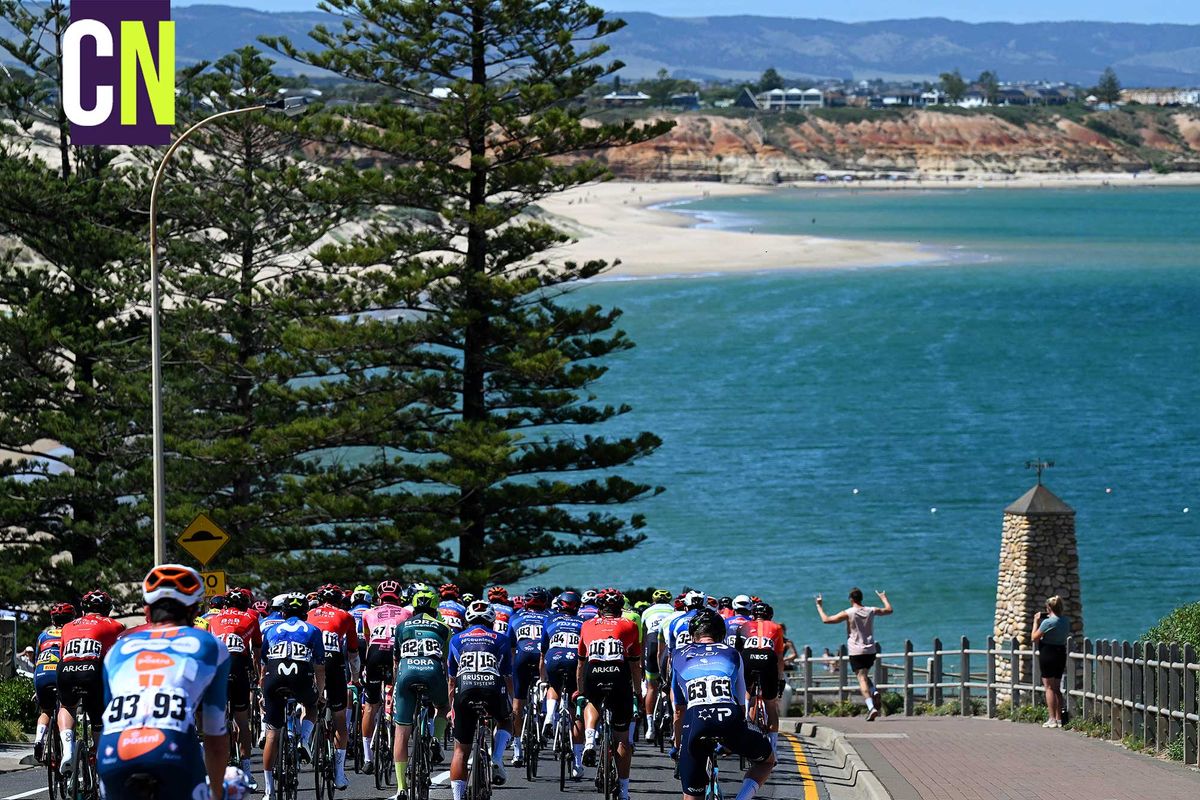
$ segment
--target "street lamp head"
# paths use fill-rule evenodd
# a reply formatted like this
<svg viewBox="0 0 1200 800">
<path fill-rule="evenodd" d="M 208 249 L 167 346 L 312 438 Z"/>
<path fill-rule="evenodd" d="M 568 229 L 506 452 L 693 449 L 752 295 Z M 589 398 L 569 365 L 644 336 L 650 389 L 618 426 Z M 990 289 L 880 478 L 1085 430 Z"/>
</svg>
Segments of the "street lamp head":
<svg viewBox="0 0 1200 800">
<path fill-rule="evenodd" d="M 267 108 L 280 111 L 288 117 L 296 117 L 304 114 L 311 102 L 310 98 L 298 96 L 293 96 L 279 99 L 265 104 Z"/>
</svg>

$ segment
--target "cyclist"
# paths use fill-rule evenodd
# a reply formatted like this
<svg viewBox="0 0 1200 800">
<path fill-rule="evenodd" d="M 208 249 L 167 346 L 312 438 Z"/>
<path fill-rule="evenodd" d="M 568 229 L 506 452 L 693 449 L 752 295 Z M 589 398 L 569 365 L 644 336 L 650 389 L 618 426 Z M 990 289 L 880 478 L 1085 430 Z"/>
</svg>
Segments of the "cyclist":
<svg viewBox="0 0 1200 800">
<path fill-rule="evenodd" d="M 317 699 L 323 694 L 325 677 L 325 655 L 322 631 L 305 620 L 308 610 L 308 599 L 304 593 L 286 594 L 283 603 L 284 620 L 273 626 L 263 634 L 262 660 L 263 664 L 261 683 L 263 692 L 264 720 L 267 730 L 263 751 L 265 790 L 269 799 L 275 797 L 275 779 L 273 767 L 281 729 L 285 724 L 285 714 L 288 697 L 294 697 L 303 708 L 303 716 L 298 747 L 302 761 L 310 761 L 315 727 Z"/>
<path fill-rule="evenodd" d="M 269 609 L 269 613 L 259 621 L 260 631 L 263 635 L 273 626 L 280 623 L 285 620 L 283 609 L 283 604 L 288 595 L 286 594 L 278 594 L 273 597 L 270 603 Z"/>
<path fill-rule="evenodd" d="M 505 636 L 508 635 L 510 620 L 515 611 L 510 603 L 507 589 L 500 586 L 495 586 L 487 590 L 487 601 L 492 604 L 496 618 L 493 626 L 495 631 Z"/>
<path fill-rule="evenodd" d="M 109 697 L 97 765 L 102 797 L 115 798 L 133 796 L 125 784 L 134 775 L 146 775 L 157 782 L 157 798 L 210 798 L 223 800 L 228 750 L 226 718 L 229 659 L 226 649 L 213 635 L 192 626 L 205 590 L 199 573 L 186 566 L 170 564 L 155 567 L 146 576 L 142 585 L 147 623 L 126 633 L 108 653 L 104 663 L 105 694 Z M 198 718 L 204 730 L 203 747 L 195 729 Z"/>
<path fill-rule="evenodd" d="M 759 686 L 766 707 L 769 738 L 773 749 L 777 747 L 779 708 L 779 698 L 782 694 L 784 683 L 784 639 L 781 626 L 773 621 L 773 609 L 768 603 L 758 602 L 751 607 L 751 619 L 742 628 L 742 657 L 745 665 L 746 681 L 749 687 Z"/>
<path fill-rule="evenodd" d="M 560 686 L 565 693 L 566 703 L 578 689 L 577 674 L 578 649 L 583 621 L 577 615 L 581 601 L 579 593 L 568 589 L 556 598 L 560 611 L 549 618 L 543 627 L 540 645 L 541 657 L 541 675 L 548 684 L 546 702 L 546 726 L 543 732 L 544 738 L 550 739 L 559 712 Z M 581 721 L 576 719 L 572 735 L 572 745 L 574 760 L 571 777 L 576 781 L 582 777 L 582 764 L 583 742 Z"/>
<path fill-rule="evenodd" d="M 417 687 L 421 686 L 437 712 L 434 721 L 436 735 L 433 744 L 433 764 L 441 763 L 440 741 L 445 731 L 448 696 L 446 666 L 451 630 L 438 616 L 437 606 L 438 598 L 432 589 L 425 587 L 415 591 L 412 597 L 413 616 L 395 626 L 393 643 L 395 684 L 393 692 L 395 731 L 393 757 L 397 778 L 397 800 L 403 800 L 407 795 L 407 769 L 409 744 L 417 710 Z"/>
<path fill-rule="evenodd" d="M 590 620 L 596 617 L 598 613 L 596 602 L 598 592 L 594 589 L 590 589 L 583 592 L 581 598 L 581 606 L 578 615 L 585 622 Z"/>
<path fill-rule="evenodd" d="M 260 621 L 268 615 L 270 609 L 270 605 L 268 601 L 264 599 L 253 601 L 252 605 L 252 609 Z"/>
<path fill-rule="evenodd" d="M 513 676 L 514 680 L 513 711 L 515 719 L 520 723 L 527 693 L 530 685 L 537 682 L 539 678 L 543 628 L 549 617 L 550 593 L 544 587 L 531 587 L 525 595 L 523 607 L 513 615 L 509 630 L 509 638 L 513 652 Z M 513 739 L 514 756 L 511 765 L 518 768 L 525 765 L 523 746 L 520 735 Z"/>
<path fill-rule="evenodd" d="M 745 595 L 740 595 L 733 599 L 732 615 L 728 616 L 722 615 L 724 617 L 727 631 L 725 642 L 741 651 L 745 626 L 751 619 L 751 610 L 752 604 L 749 597 Z"/>
<path fill-rule="evenodd" d="M 722 618 L 727 620 L 736 614 L 733 607 L 733 597 L 729 596 L 723 596 L 717 599 L 717 609 L 719 614 Z"/>
<path fill-rule="evenodd" d="M 411 614 L 413 611 L 413 598 L 417 592 L 431 589 L 428 585 L 422 582 L 415 582 L 408 585 L 405 589 L 403 595 L 402 604 Z"/>
<path fill-rule="evenodd" d="M 57 679 L 59 664 L 61 660 L 61 643 L 62 627 L 76 618 L 76 610 L 73 604 L 67 603 L 58 603 L 51 607 L 51 624 L 39 634 L 36 646 L 36 656 L 33 674 L 36 701 L 39 709 L 34 747 L 36 760 L 42 762 L 46 734 L 50 721 L 50 715 L 54 713 L 58 703 Z"/>
<path fill-rule="evenodd" d="M 61 662 L 58 668 L 57 688 L 60 703 L 58 722 L 62 747 L 62 762 L 60 770 L 64 775 L 70 774 L 74 743 L 74 710 L 81 703 L 92 724 L 93 734 L 98 740 L 104 708 L 104 682 L 102 670 L 103 659 L 125 626 L 109 616 L 113 605 L 111 597 L 103 590 L 91 590 L 84 595 L 81 602 L 82 616 L 65 624 L 61 633 Z"/>
<path fill-rule="evenodd" d="M 459 588 L 453 583 L 443 584 L 439 589 L 440 602 L 438 606 L 438 612 L 443 622 L 455 633 L 462 630 L 465 624 L 465 606 L 460 600 Z"/>
<path fill-rule="evenodd" d="M 598 616 L 585 622 L 581 629 L 578 653 L 577 680 L 587 703 L 584 713 L 585 733 L 583 765 L 596 766 L 596 739 L 601 703 L 605 703 L 611 715 L 613 731 L 617 746 L 616 760 L 621 800 L 628 800 L 632 749 L 627 732 L 632 721 L 634 708 L 641 707 L 640 689 L 642 680 L 640 660 L 642 653 L 638 627 L 623 616 L 624 596 L 614 588 L 606 588 L 597 593 Z"/>
<path fill-rule="evenodd" d="M 345 761 L 348 744 L 348 731 L 346 721 L 346 711 L 348 703 L 348 684 L 350 677 L 359 675 L 359 643 L 356 623 L 350 613 L 339 607 L 346 594 L 336 584 L 325 584 L 318 589 L 317 595 L 322 604 L 308 613 L 307 622 L 321 630 L 325 656 L 325 703 L 333 715 L 335 734 L 334 740 L 335 788 L 341 790 L 348 788 L 349 782 L 345 773 Z"/>
<path fill-rule="evenodd" d="M 705 608 L 692 615 L 688 623 L 691 642 L 673 655 L 672 684 L 677 718 L 683 723 L 678 767 L 685 800 L 700 800 L 705 796 L 708 783 L 707 757 L 715 739 L 724 748 L 748 759 L 751 763 L 736 800 L 751 800 L 772 771 L 775 761 L 770 741 L 763 733 L 747 725 L 744 707 L 746 690 L 741 661 L 736 650 L 722 642 L 726 627 L 718 611 Z"/>
<path fill-rule="evenodd" d="M 224 608 L 209 619 L 209 632 L 225 645 L 230 657 L 228 701 L 238 729 L 238 740 L 241 768 L 247 775 L 251 775 L 251 759 L 252 737 L 249 721 L 251 698 L 251 682 L 253 666 L 257 662 L 262 643 L 262 637 L 257 616 L 248 609 L 252 595 L 247 589 L 235 588 L 228 593 Z M 258 785 L 250 778 L 251 783 L 256 791 Z"/>
<path fill-rule="evenodd" d="M 691 643 L 689 624 L 699 611 L 708 608 L 706 594 L 696 590 L 688 590 L 681 600 L 686 609 L 671 616 L 660 630 L 660 659 L 670 662 L 668 668 L 673 668 L 674 657 L 682 648 Z M 680 718 L 676 709 L 673 743 L 673 755 L 677 752 L 680 742 Z M 717 614 L 722 626 L 724 626 L 724 620 Z M 720 638 L 723 640 L 725 635 L 724 627 Z"/>
<path fill-rule="evenodd" d="M 464 608 L 469 607 L 471 603 L 475 602 L 475 597 L 472 593 L 468 592 L 463 592 L 460 598 L 460 601 L 464 607 Z M 465 622 L 465 615 L 464 617 L 464 624 Z"/>
<path fill-rule="evenodd" d="M 659 650 L 659 632 L 662 624 L 674 611 L 671 601 L 672 597 L 670 592 L 664 589 L 658 589 L 652 593 L 652 604 L 642 612 L 642 636 L 644 651 L 644 669 L 646 684 L 644 712 L 648 720 L 652 718 L 657 701 L 660 683 Z M 645 736 L 647 742 L 653 741 L 654 737 L 653 725 L 648 724 Z"/>
<path fill-rule="evenodd" d="M 360 584 L 355 586 L 350 595 L 350 607 L 349 612 L 354 618 L 359 626 L 359 631 L 361 634 L 361 622 L 363 614 L 372 607 L 373 601 L 373 587 L 366 584 Z"/>
<path fill-rule="evenodd" d="M 503 785 L 507 778 L 502 756 L 512 736 L 512 689 L 511 650 L 508 639 L 494 630 L 496 613 L 492 604 L 486 601 L 474 601 L 467 609 L 465 630 L 453 636 L 450 642 L 448 669 L 450 703 L 453 710 L 453 731 L 455 746 L 450 772 L 454 800 L 464 800 L 466 792 L 467 760 L 474 739 L 478 718 L 476 704 L 482 704 L 496 724 L 492 757 L 494 768 L 493 783 Z"/>
<path fill-rule="evenodd" d="M 373 770 L 372 740 L 383 700 L 383 686 L 392 682 L 394 627 L 409 618 L 412 613 L 401 606 L 401 588 L 397 581 L 388 579 L 380 582 L 375 593 L 380 605 L 363 612 L 364 634 L 367 640 L 366 653 L 364 661 L 366 706 L 362 718 L 362 730 L 364 761 L 361 771 L 369 775 Z"/>
</svg>

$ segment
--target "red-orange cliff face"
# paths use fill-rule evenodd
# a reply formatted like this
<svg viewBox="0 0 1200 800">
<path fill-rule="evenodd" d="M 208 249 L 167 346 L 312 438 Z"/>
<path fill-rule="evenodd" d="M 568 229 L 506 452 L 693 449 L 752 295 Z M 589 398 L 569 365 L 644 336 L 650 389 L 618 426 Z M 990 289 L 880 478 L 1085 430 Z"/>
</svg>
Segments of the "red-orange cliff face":
<svg viewBox="0 0 1200 800">
<path fill-rule="evenodd" d="M 620 178 L 650 180 L 717 180 L 729 182 L 762 183 L 809 179 L 823 172 L 958 174 L 1144 171 L 1152 168 L 1200 172 L 1200 116 L 1154 109 L 1095 112 L 1013 109 L 990 113 L 955 113 L 942 111 L 872 112 L 743 117 L 697 114 L 675 115 L 674 131 L 651 142 L 597 154 Z"/>
</svg>

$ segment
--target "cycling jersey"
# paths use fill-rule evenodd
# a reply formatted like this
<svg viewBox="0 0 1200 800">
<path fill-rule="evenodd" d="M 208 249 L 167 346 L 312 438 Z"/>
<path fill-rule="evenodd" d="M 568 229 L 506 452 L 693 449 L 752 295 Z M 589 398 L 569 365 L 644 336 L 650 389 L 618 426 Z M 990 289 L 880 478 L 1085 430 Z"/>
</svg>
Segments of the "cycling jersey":
<svg viewBox="0 0 1200 800">
<path fill-rule="evenodd" d="M 365 637 L 363 625 L 363 615 L 371 608 L 371 604 L 360 603 L 353 606 L 349 611 L 350 615 L 354 618 L 356 625 L 356 631 L 363 640 L 365 645 Z"/>
<path fill-rule="evenodd" d="M 727 621 L 737 614 L 733 608 L 722 608 L 717 611 L 721 617 Z"/>
<path fill-rule="evenodd" d="M 260 631 L 264 635 L 270 628 L 284 621 L 284 618 L 281 612 L 276 611 L 269 614 L 264 618 L 259 621 Z"/>
<path fill-rule="evenodd" d="M 725 643 L 740 650 L 742 645 L 743 633 L 745 625 L 750 622 L 750 618 L 736 612 L 735 614 L 726 619 L 726 632 Z"/>
<path fill-rule="evenodd" d="M 747 682 L 752 685 L 758 685 L 765 699 L 773 699 L 779 696 L 779 665 L 784 648 L 784 640 L 781 625 L 770 620 L 749 620 L 741 629 L 742 643 L 741 650 L 746 669 Z"/>
<path fill-rule="evenodd" d="M 634 623 L 638 632 L 639 641 L 643 641 L 642 615 L 631 609 L 627 609 L 623 611 L 622 616 L 626 619 Z"/>
<path fill-rule="evenodd" d="M 664 639 L 668 645 L 670 651 L 668 657 L 673 658 L 682 648 L 691 643 L 692 639 L 688 627 L 691 620 L 697 613 L 699 609 L 694 609 L 682 613 L 678 616 L 670 620 Z M 724 632 L 722 632 L 721 640 L 724 638 Z"/>
<path fill-rule="evenodd" d="M 510 622 L 509 638 L 514 651 L 514 694 L 517 699 L 523 699 L 529 686 L 538 680 L 541 655 L 541 641 L 544 627 L 550 616 L 548 611 L 523 609 L 514 614 Z"/>
<path fill-rule="evenodd" d="M 386 603 L 363 612 L 363 628 L 367 643 L 364 664 L 366 681 L 365 694 L 368 703 L 374 705 L 381 703 L 383 699 L 383 684 L 393 682 L 393 646 L 395 627 L 411 617 L 411 612 L 395 604 Z"/>
<path fill-rule="evenodd" d="M 573 615 L 562 613 L 551 615 L 543 627 L 540 648 L 544 659 L 546 672 L 550 685 L 557 688 L 565 687 L 568 693 L 573 693 L 577 687 L 577 666 L 578 650 L 581 638 L 580 633 L 584 621 Z"/>
<path fill-rule="evenodd" d="M 247 659 L 245 666 L 249 667 L 249 661 L 253 648 L 262 647 L 262 637 L 257 616 L 250 612 L 231 608 L 219 611 L 210 618 L 208 631 L 225 645 L 231 656 Z"/>
<path fill-rule="evenodd" d="M 443 622 L 455 633 L 464 629 L 466 608 L 460 602 L 453 600 L 445 600 L 440 603 L 438 607 L 438 612 Z"/>
<path fill-rule="evenodd" d="M 496 617 L 493 627 L 494 631 L 503 635 L 507 635 L 509 631 L 510 621 L 514 614 L 514 610 L 511 606 L 499 603 L 492 603 L 491 605 Z"/>
<path fill-rule="evenodd" d="M 646 678 L 653 680 L 657 679 L 659 671 L 660 629 L 669 616 L 675 613 L 673 606 L 663 603 L 659 603 L 650 606 L 642 612 L 642 627 Z"/>
<path fill-rule="evenodd" d="M 65 708 L 72 709 L 81 703 L 92 722 L 98 727 L 104 706 L 104 688 L 102 670 L 102 660 L 125 627 L 122 623 L 102 615 L 89 613 L 64 625 L 61 634 L 61 662 L 58 667 L 57 689 L 60 701 Z"/>
<path fill-rule="evenodd" d="M 57 704 L 57 685 L 58 667 L 61 660 L 61 627 L 49 626 L 40 633 L 37 640 L 35 663 L 33 672 L 35 692 L 39 710 L 49 713 L 53 712 Z"/>
<path fill-rule="evenodd" d="M 578 613 L 579 618 L 586 622 L 598 616 L 598 608 L 593 604 L 582 605 Z"/>
<path fill-rule="evenodd" d="M 357 628 L 354 618 L 349 612 L 327 603 L 307 612 L 307 622 L 321 630 L 326 662 L 325 698 L 328 707 L 335 712 L 346 708 L 348 699 L 347 684 L 349 679 L 348 666 L 351 654 L 357 654 L 359 647 Z"/>
<path fill-rule="evenodd" d="M 264 669 L 263 687 L 264 719 L 269 728 L 278 729 L 283 725 L 287 696 L 294 696 L 302 705 L 310 706 L 316 702 L 315 681 L 315 667 L 325 664 L 325 652 L 322 631 L 300 618 L 289 618 L 271 627 L 263 636 L 262 658 Z"/>
<path fill-rule="evenodd" d="M 436 708 L 444 708 L 448 701 L 446 674 L 446 660 L 452 633 L 448 626 L 432 615 L 422 612 L 396 626 L 393 651 L 396 655 L 396 681 L 393 694 L 394 709 L 393 718 L 398 725 L 413 725 L 416 709 L 416 686 L 424 687 L 426 695 Z"/>
<path fill-rule="evenodd" d="M 583 693 L 597 708 L 604 701 L 612 714 L 613 729 L 622 731 L 628 728 L 632 720 L 634 700 L 630 664 L 639 660 L 642 653 L 638 627 L 623 617 L 598 616 L 582 624 L 577 657 L 585 660 Z"/>
<path fill-rule="evenodd" d="M 675 653 L 672 659 L 672 696 L 676 708 L 685 708 L 678 765 L 680 781 L 685 794 L 704 796 L 708 780 L 707 761 L 713 742 L 719 742 L 727 749 L 756 763 L 770 759 L 772 752 L 771 742 L 765 734 L 746 725 L 744 712 L 745 683 L 740 659 L 737 650 L 723 643 L 685 645 Z"/>
<path fill-rule="evenodd" d="M 458 743 L 468 744 L 472 741 L 478 720 L 477 704 L 482 704 L 497 723 L 504 723 L 511 717 L 511 701 L 507 692 L 506 677 L 511 675 L 512 667 L 511 649 L 508 637 L 480 625 L 473 625 L 451 637 L 449 649 L 448 674 L 455 684 L 454 721 L 454 737 Z"/>
<path fill-rule="evenodd" d="M 157 778 L 161 797 L 193 798 L 207 797 L 206 772 L 194 721 L 199 715 L 205 735 L 222 736 L 226 734 L 225 712 L 229 657 L 224 645 L 208 633 L 191 627 L 149 624 L 128 631 L 110 651 L 103 665 L 104 692 L 109 699 L 104 715 L 103 731 L 97 753 L 97 769 L 102 786 L 102 796 L 123 797 L 126 781 L 132 774 L 145 773 Z"/>
</svg>

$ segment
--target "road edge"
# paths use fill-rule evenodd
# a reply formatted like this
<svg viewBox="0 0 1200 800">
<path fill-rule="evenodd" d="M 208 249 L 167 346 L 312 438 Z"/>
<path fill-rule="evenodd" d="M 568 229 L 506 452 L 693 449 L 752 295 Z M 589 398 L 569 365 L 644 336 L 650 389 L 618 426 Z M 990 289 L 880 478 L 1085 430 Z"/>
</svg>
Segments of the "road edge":
<svg viewBox="0 0 1200 800">
<path fill-rule="evenodd" d="M 851 768 L 851 773 L 861 784 L 862 793 L 866 800 L 893 800 L 892 795 L 843 733 L 833 728 L 799 720 L 786 720 L 794 723 L 794 732 L 801 737 L 815 740 L 819 746 L 830 750 Z"/>
</svg>

